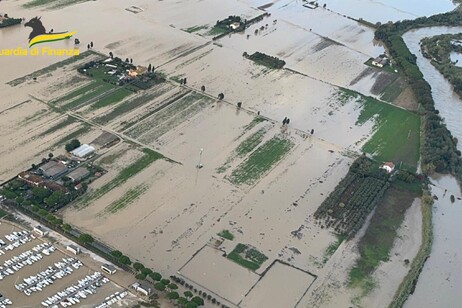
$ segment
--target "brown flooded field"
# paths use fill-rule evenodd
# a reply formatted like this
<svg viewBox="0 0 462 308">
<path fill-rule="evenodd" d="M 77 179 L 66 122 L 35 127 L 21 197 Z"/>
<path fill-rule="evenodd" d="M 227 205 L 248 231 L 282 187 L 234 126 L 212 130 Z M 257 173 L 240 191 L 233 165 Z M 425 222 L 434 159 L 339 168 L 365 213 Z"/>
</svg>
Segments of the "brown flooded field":
<svg viewBox="0 0 462 308">
<path fill-rule="evenodd" d="M 64 152 L 64 146 L 72 137 L 88 143 L 105 131 L 117 135 L 123 141 L 111 148 L 99 150 L 95 162 L 107 170 L 107 174 L 90 185 L 88 193 L 59 213 L 67 221 L 165 276 L 180 273 L 198 289 L 203 288 L 232 304 L 253 307 L 268 293 L 277 294 L 277 276 L 287 277 L 285 295 L 277 299 L 281 306 L 318 307 L 324 305 L 348 305 L 356 294 L 345 287 L 347 269 L 357 258 L 356 238 L 341 246 L 332 257 L 325 255 L 329 245 L 338 239 L 331 231 L 315 223 L 313 213 L 346 174 L 350 165 L 377 130 L 376 119 L 364 112 L 366 104 L 352 94 L 357 91 L 366 96 L 380 98 L 398 77 L 363 63 L 384 51 L 373 40 L 373 30 L 343 16 L 322 9 L 308 10 L 296 1 L 282 1 L 266 8 L 272 15 L 252 25 L 244 34 L 235 33 L 213 41 L 211 31 L 215 22 L 234 14 L 249 19 L 265 13 L 259 6 L 266 4 L 261 1 L 213 1 L 140 1 L 135 4 L 124 1 L 90 1 L 55 9 L 46 6 L 25 9 L 23 0 L 2 4 L 10 15 L 31 17 L 39 14 L 50 29 L 77 29 L 82 56 L 63 63 L 56 57 L 0 57 L 0 92 L 0 152 L 5 163 L 0 166 L 0 182 L 5 181 L 52 152 L 56 155 Z M 136 65 L 152 65 L 168 79 L 147 90 L 134 93 L 120 91 L 111 85 L 97 82 L 77 72 L 76 68 L 92 60 L 105 58 L 111 52 L 122 59 L 131 58 Z M 257 269 L 249 270 L 223 256 L 221 252 L 231 253 L 239 242 L 253 248 L 265 257 Z M 26 47 L 30 29 L 20 26 L 0 31 L 1 47 Z M 267 68 L 243 57 L 243 53 L 257 51 L 286 60 L 284 69 Z M 226 230 L 234 239 L 221 241 L 212 248 L 206 246 Z M 70 41 L 54 42 L 56 48 L 73 47 Z M 91 41 L 96 44 L 91 52 L 84 52 Z M 401 272 L 388 280 L 398 284 Z M 285 116 L 290 118 L 290 125 L 280 125 Z M 187 78 L 187 85 L 178 85 L 181 78 Z M 273 263 L 277 265 L 258 280 Z M 156 151 L 163 156 L 153 158 Z"/>
</svg>

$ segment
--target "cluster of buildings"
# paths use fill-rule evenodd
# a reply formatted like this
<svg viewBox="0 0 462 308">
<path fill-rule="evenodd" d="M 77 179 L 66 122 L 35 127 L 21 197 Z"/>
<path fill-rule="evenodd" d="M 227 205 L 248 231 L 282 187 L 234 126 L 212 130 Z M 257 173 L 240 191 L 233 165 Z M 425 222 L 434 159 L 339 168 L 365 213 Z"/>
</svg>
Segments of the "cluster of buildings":
<svg viewBox="0 0 462 308">
<path fill-rule="evenodd" d="M 378 57 L 374 59 L 373 58 L 372 65 L 378 67 L 382 68 L 390 63 L 389 58 L 384 55 L 382 55 Z"/>
</svg>

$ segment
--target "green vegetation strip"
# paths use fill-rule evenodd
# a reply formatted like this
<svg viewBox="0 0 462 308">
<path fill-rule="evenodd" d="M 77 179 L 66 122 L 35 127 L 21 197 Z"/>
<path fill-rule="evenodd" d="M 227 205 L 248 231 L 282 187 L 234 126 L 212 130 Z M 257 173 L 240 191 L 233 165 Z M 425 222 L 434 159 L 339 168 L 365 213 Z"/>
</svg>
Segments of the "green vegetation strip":
<svg viewBox="0 0 462 308">
<path fill-rule="evenodd" d="M 52 126 L 45 131 L 41 133 L 40 133 L 39 137 L 43 137 L 53 133 L 62 129 L 76 122 L 74 118 L 69 116 L 65 116 L 65 119 Z"/>
<path fill-rule="evenodd" d="M 149 187 L 149 186 L 145 184 L 141 184 L 133 188 L 130 188 L 120 199 L 112 203 L 105 208 L 104 213 L 108 213 L 113 214 L 123 209 L 129 205 L 141 196 Z"/>
<path fill-rule="evenodd" d="M 196 26 L 190 27 L 186 29 L 183 29 L 183 31 L 190 33 L 192 33 L 200 31 L 206 29 L 210 28 L 209 27 L 208 25 L 200 25 Z"/>
<path fill-rule="evenodd" d="M 263 128 L 258 131 L 250 136 L 241 143 L 226 161 L 225 164 L 217 169 L 218 173 L 222 173 L 226 171 L 230 166 L 230 164 L 234 159 L 236 157 L 243 157 L 245 156 L 256 148 L 262 141 L 266 132 L 267 131 Z"/>
<path fill-rule="evenodd" d="M 222 231 L 218 233 L 218 235 L 224 238 L 232 241 L 234 239 L 234 235 L 228 230 L 222 230 Z"/>
<path fill-rule="evenodd" d="M 89 56 L 96 55 L 103 56 L 99 54 L 90 50 L 82 52 L 79 56 L 74 56 L 60 62 L 54 64 L 25 76 L 18 78 L 7 83 L 9 85 L 14 87 L 23 83 L 30 79 L 39 77 L 48 73 L 50 73 L 62 67 L 72 64 L 76 62 L 84 59 Z"/>
<path fill-rule="evenodd" d="M 247 160 L 242 163 L 233 171 L 229 177 L 230 182 L 236 185 L 245 184 L 249 185 L 254 183 L 259 179 L 284 157 L 293 147 L 294 143 L 288 139 L 277 136 L 275 136 L 261 146 L 251 154 Z"/>
<path fill-rule="evenodd" d="M 91 126 L 86 123 L 82 123 L 80 127 L 76 130 L 69 134 L 59 139 L 55 142 L 53 144 L 51 147 L 52 148 L 64 145 L 65 144 L 71 140 L 74 139 L 78 138 L 83 135 L 90 131 L 91 127 Z"/>
<path fill-rule="evenodd" d="M 83 2 L 91 1 L 89 0 L 32 0 L 22 5 L 25 8 L 33 8 L 43 6 L 49 6 L 53 9 L 56 9 Z"/>
<path fill-rule="evenodd" d="M 392 302 L 387 308 L 401 308 L 407 299 L 414 291 L 419 276 L 427 259 L 430 255 L 433 241 L 433 227 L 432 223 L 433 207 L 433 200 L 430 194 L 427 191 L 422 199 L 421 213 L 422 211 L 422 243 L 418 252 L 411 264 L 410 270 L 400 285 L 393 298 Z"/>
<path fill-rule="evenodd" d="M 163 158 L 162 155 L 154 151 L 147 149 L 143 149 L 144 155 L 139 159 L 119 172 L 119 174 L 112 180 L 100 188 L 88 194 L 79 202 L 78 207 L 84 207 L 88 206 L 91 202 L 100 198 L 113 189 L 124 183 L 131 178 L 149 166 L 154 162 L 159 159 Z"/>
</svg>

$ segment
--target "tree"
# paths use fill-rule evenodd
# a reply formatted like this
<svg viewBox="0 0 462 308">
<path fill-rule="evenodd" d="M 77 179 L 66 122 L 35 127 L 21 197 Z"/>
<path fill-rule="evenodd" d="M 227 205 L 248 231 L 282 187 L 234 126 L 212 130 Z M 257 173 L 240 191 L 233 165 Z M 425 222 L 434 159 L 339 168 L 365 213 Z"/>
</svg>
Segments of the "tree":
<svg viewBox="0 0 462 308">
<path fill-rule="evenodd" d="M 64 224 L 62 227 L 63 230 L 67 233 L 71 231 L 72 229 L 72 227 L 68 224 Z"/>
<path fill-rule="evenodd" d="M 178 288 L 178 286 L 176 284 L 172 283 L 171 283 L 167 285 L 168 289 L 173 290 L 179 289 Z"/>
<path fill-rule="evenodd" d="M 119 250 L 115 250 L 111 252 L 111 255 L 117 258 L 119 258 L 123 256 L 122 252 L 118 251 Z"/>
<path fill-rule="evenodd" d="M 164 291 L 166 287 L 165 286 L 164 284 L 160 283 L 156 283 L 154 286 L 155 289 L 159 291 Z"/>
<path fill-rule="evenodd" d="M 36 170 L 37 168 L 36 164 L 32 164 L 32 166 L 31 164 L 32 170 Z"/>
<path fill-rule="evenodd" d="M 139 280 L 144 280 L 146 279 L 146 275 L 143 274 L 143 273 L 139 273 L 134 277 Z"/>
<path fill-rule="evenodd" d="M 48 155 L 49 159 L 52 159 L 54 157 L 53 153 L 50 152 Z"/>
<path fill-rule="evenodd" d="M 162 279 L 162 275 L 161 274 L 157 272 L 153 272 L 153 273 L 148 276 L 150 276 L 152 280 L 156 281 L 160 281 Z"/>
<path fill-rule="evenodd" d="M 140 271 L 145 268 L 144 265 L 138 262 L 134 262 L 136 263 L 133 263 L 133 268 L 138 271 Z"/>
<path fill-rule="evenodd" d="M 199 306 L 200 306 L 204 305 L 204 301 L 201 297 L 197 296 L 194 297 L 190 300 L 195 303 Z"/>
<path fill-rule="evenodd" d="M 112 60 L 114 57 L 112 52 L 109 52 L 109 55 Z"/>
<path fill-rule="evenodd" d="M 205 92 L 206 89 L 204 85 L 201 86 L 201 91 L 204 92 Z"/>
<path fill-rule="evenodd" d="M 184 296 L 188 298 L 193 297 L 193 293 L 190 291 L 186 291 L 182 294 L 184 294 Z"/>
<path fill-rule="evenodd" d="M 166 286 L 169 284 L 170 284 L 170 280 L 168 279 L 162 279 L 160 282 Z"/>
<path fill-rule="evenodd" d="M 88 234 L 82 233 L 84 234 L 80 234 L 79 239 L 82 242 L 86 244 L 90 244 L 90 243 L 94 242 L 94 240 L 92 236 Z"/>
<path fill-rule="evenodd" d="M 77 139 L 72 139 L 67 145 L 66 143 L 65 150 L 68 152 L 70 152 L 79 147 L 80 147 L 81 144 L 79 140 Z"/>
<path fill-rule="evenodd" d="M 141 268 L 141 273 L 142 273 L 147 276 L 149 276 L 152 272 L 152 270 L 148 268 L 143 268 L 142 270 Z"/>
<path fill-rule="evenodd" d="M 61 203 L 63 203 L 65 195 L 62 191 L 54 191 L 49 197 L 44 200 L 47 205 L 51 207 Z"/>
<path fill-rule="evenodd" d="M 119 262 L 122 264 L 127 265 L 131 265 L 132 262 L 131 262 L 130 258 L 124 255 L 123 255 L 119 258 Z"/>
<path fill-rule="evenodd" d="M 196 308 L 199 306 L 194 302 L 188 302 L 187 304 L 186 302 L 185 308 Z"/>
<path fill-rule="evenodd" d="M 32 189 L 32 193 L 34 198 L 37 202 L 42 203 L 44 199 L 50 196 L 51 194 L 52 193 L 48 190 L 44 188 L 40 187 L 35 187 Z"/>
<path fill-rule="evenodd" d="M 177 292 L 173 291 L 171 293 L 170 291 L 167 295 L 167 298 L 170 299 L 174 300 L 179 298 L 179 294 Z"/>
<path fill-rule="evenodd" d="M 184 297 L 179 297 L 177 302 L 178 302 L 179 305 L 182 306 L 186 305 L 188 303 L 188 299 L 187 299 Z"/>
</svg>

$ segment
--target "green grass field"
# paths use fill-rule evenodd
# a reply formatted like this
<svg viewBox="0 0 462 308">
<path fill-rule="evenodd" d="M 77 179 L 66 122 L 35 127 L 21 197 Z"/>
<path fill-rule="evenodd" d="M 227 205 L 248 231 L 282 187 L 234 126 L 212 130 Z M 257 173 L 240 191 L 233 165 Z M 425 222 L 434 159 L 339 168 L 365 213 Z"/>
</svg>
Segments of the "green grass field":
<svg viewBox="0 0 462 308">
<path fill-rule="evenodd" d="M 254 248 L 248 246 L 244 244 L 239 243 L 232 252 L 228 254 L 227 258 L 235 262 L 240 265 L 249 269 L 253 271 L 257 270 L 268 258 L 260 252 Z"/>
<path fill-rule="evenodd" d="M 405 88 L 405 83 L 400 79 L 402 78 L 397 78 L 397 79 L 387 86 L 383 92 L 382 93 L 380 98 L 385 101 L 392 102 L 394 102 L 403 91 Z"/>
<path fill-rule="evenodd" d="M 294 143 L 290 140 L 275 136 L 255 150 L 246 160 L 234 169 L 228 178 L 230 182 L 236 185 L 245 184 L 251 185 L 257 181 L 285 156 L 293 147 Z"/>
<path fill-rule="evenodd" d="M 234 235 L 228 230 L 223 230 L 216 235 L 218 235 L 224 238 L 232 241 L 234 239 Z"/>
<path fill-rule="evenodd" d="M 370 97 L 365 97 L 350 91 L 345 93 L 349 96 L 354 96 L 362 106 L 361 112 L 357 120 L 356 125 L 362 125 L 369 121 L 374 121 L 374 132 L 372 137 L 367 141 L 362 150 L 367 153 L 372 154 L 377 161 L 392 161 L 398 166 L 402 163 L 402 168 L 415 172 L 420 156 L 419 152 L 420 148 L 420 115 L 408 111 L 379 101 Z"/>
<path fill-rule="evenodd" d="M 91 109 L 97 109 L 106 107 L 121 101 L 127 97 L 133 94 L 133 92 L 124 88 L 121 88 L 116 90 L 108 95 L 105 96 L 96 102 L 91 105 Z"/>
<path fill-rule="evenodd" d="M 136 175 L 143 170 L 148 167 L 154 162 L 159 159 L 164 157 L 160 154 L 148 149 L 143 149 L 144 155 L 136 161 L 123 169 L 119 173 L 116 177 L 109 182 L 104 185 L 100 188 L 94 191 L 89 193 L 83 197 L 77 205 L 77 207 L 82 208 L 87 206 L 93 201 L 98 199 L 103 196 L 110 191 L 118 186 L 123 184 L 129 179 Z M 116 205 L 119 207 L 121 205 Z"/>
</svg>

